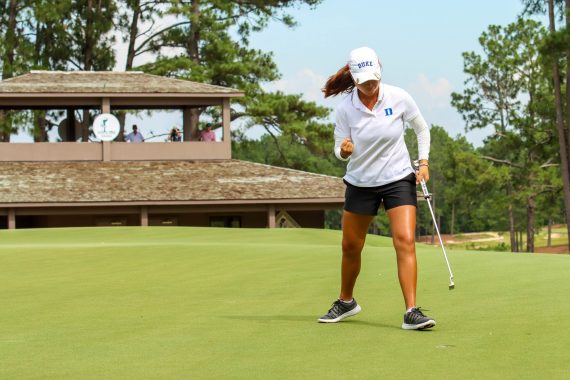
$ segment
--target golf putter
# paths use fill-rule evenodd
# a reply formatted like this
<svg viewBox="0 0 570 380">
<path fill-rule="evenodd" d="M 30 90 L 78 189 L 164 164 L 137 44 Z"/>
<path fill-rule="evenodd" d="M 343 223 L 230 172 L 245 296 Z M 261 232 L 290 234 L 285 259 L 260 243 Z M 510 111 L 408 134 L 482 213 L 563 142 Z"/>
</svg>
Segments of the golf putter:
<svg viewBox="0 0 570 380">
<path fill-rule="evenodd" d="M 431 204 L 430 200 L 431 196 L 428 191 L 425 181 L 422 178 L 420 181 L 421 188 L 422 186 L 423 195 L 427 202 L 433 221 L 434 226 L 436 230 L 441 246 L 447 266 L 450 276 L 449 290 L 453 290 L 455 287 L 454 280 L 454 276 L 447 256 L 443 242 L 441 236 Z M 419 169 L 419 165 L 418 161 L 414 161 L 414 165 Z"/>
</svg>

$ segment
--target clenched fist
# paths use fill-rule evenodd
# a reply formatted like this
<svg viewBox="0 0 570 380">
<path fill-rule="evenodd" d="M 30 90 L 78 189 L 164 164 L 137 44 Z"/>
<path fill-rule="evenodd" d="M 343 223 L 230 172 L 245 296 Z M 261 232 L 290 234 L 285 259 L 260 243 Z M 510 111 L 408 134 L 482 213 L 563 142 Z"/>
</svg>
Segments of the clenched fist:
<svg viewBox="0 0 570 380">
<path fill-rule="evenodd" d="M 352 154 L 354 146 L 351 139 L 349 138 L 345 138 L 342 142 L 340 148 L 340 153 L 341 157 L 345 159 L 349 157 Z"/>
</svg>

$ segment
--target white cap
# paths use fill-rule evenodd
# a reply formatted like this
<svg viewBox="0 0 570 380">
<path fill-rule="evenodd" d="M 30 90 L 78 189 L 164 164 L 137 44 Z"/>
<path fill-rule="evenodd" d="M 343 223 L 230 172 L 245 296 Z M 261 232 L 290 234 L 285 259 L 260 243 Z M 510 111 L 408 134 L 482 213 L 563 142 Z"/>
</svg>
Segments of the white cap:
<svg viewBox="0 0 570 380">
<path fill-rule="evenodd" d="M 379 59 L 373 49 L 366 47 L 361 47 L 350 51 L 348 62 L 350 72 L 356 84 L 360 84 L 370 80 L 381 80 L 381 67 Z"/>
</svg>

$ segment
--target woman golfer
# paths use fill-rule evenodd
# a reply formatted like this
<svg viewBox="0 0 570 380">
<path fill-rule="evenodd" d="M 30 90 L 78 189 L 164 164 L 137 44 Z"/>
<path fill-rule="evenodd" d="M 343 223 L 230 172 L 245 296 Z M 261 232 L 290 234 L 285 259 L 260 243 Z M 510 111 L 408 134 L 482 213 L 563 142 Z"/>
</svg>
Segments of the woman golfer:
<svg viewBox="0 0 570 380">
<path fill-rule="evenodd" d="M 340 160 L 349 160 L 344 180 L 346 187 L 343 222 L 341 281 L 340 295 L 326 315 L 319 318 L 318 322 L 337 322 L 361 312 L 361 308 L 353 297 L 353 291 L 361 266 L 361 255 L 369 225 L 382 203 L 388 215 L 397 258 L 398 274 L 406 308 L 402 329 L 425 329 L 435 326 L 435 320 L 423 314 L 416 304 L 417 265 L 415 247 L 416 207 L 416 185 L 422 179 L 429 180 L 428 163 L 430 136 L 428 127 L 413 99 L 407 92 L 397 87 L 381 83 L 381 64 L 375 52 L 366 46 L 350 52 L 348 63 L 328 79 L 323 90 L 326 97 L 348 93 L 336 109 L 335 154 Z M 404 141 L 404 123 L 409 123 L 417 135 L 420 165 L 418 172 L 412 167 L 409 154 Z"/>
</svg>

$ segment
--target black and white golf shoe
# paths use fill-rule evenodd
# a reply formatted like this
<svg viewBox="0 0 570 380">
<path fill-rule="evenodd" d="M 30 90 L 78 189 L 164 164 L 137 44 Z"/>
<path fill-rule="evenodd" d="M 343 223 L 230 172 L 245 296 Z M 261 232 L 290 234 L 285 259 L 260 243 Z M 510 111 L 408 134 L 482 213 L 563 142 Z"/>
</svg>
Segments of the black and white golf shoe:
<svg viewBox="0 0 570 380">
<path fill-rule="evenodd" d="M 420 308 L 413 308 L 404 314 L 404 320 L 402 325 L 402 329 L 409 330 L 421 330 L 430 328 L 435 326 L 436 324 L 435 320 L 423 314 Z"/>
<path fill-rule="evenodd" d="M 331 309 L 325 315 L 318 319 L 318 322 L 329 323 L 333 323 L 338 322 L 348 317 L 353 316 L 357 314 L 361 311 L 361 307 L 357 303 L 354 298 L 351 303 L 342 302 L 340 299 L 333 303 Z"/>
</svg>

